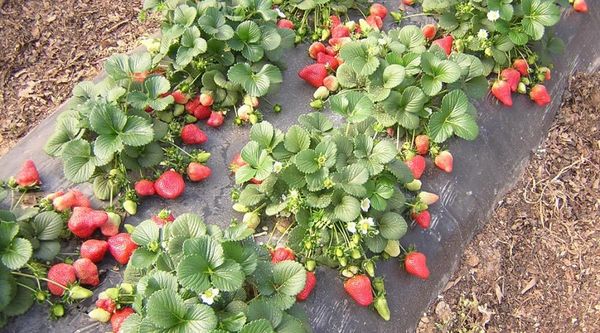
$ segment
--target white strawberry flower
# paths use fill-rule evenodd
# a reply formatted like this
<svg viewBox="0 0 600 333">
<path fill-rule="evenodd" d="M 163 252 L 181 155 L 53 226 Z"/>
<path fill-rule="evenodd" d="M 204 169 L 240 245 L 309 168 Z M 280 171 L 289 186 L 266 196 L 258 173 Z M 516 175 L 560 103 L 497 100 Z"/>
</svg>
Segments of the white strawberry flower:
<svg viewBox="0 0 600 333">
<path fill-rule="evenodd" d="M 273 166 L 273 170 L 275 173 L 279 173 L 282 169 L 283 168 L 283 164 L 281 162 L 277 161 L 278 162 L 275 162 Z"/>
<path fill-rule="evenodd" d="M 487 19 L 492 22 L 494 22 L 500 18 L 500 14 L 498 10 L 492 10 L 487 13 Z"/>
<path fill-rule="evenodd" d="M 372 217 L 368 217 L 370 218 L 364 218 L 360 220 L 358 225 L 359 231 L 363 234 L 367 234 L 370 228 L 376 226 Z"/>
<path fill-rule="evenodd" d="M 361 204 L 361 209 L 363 212 L 367 212 L 369 210 L 370 206 L 371 203 L 369 198 L 366 198 L 362 200 L 360 206 Z"/>
<path fill-rule="evenodd" d="M 488 38 L 488 31 L 485 29 L 480 29 L 477 34 L 477 37 L 480 39 L 484 40 Z"/>
<path fill-rule="evenodd" d="M 358 225 L 354 222 L 349 222 L 347 226 L 347 230 L 353 234 L 357 232 L 356 226 Z"/>
<path fill-rule="evenodd" d="M 215 299 L 219 294 L 219 289 L 214 288 L 210 288 L 200 295 L 202 302 L 208 305 L 212 305 L 213 304 Z"/>
</svg>

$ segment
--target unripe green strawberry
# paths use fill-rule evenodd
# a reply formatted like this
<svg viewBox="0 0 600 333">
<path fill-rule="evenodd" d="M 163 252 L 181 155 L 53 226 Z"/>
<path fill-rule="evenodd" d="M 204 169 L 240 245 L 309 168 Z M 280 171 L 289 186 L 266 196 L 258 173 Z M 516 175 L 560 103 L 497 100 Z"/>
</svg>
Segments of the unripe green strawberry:
<svg viewBox="0 0 600 333">
<path fill-rule="evenodd" d="M 99 308 L 95 308 L 95 309 L 91 311 L 88 315 L 92 320 L 97 321 L 104 323 L 105 323 L 109 321 L 111 317 L 111 313 L 103 309 Z"/>
<path fill-rule="evenodd" d="M 422 202 L 429 206 L 433 204 L 439 200 L 439 196 L 436 194 L 429 192 L 423 191 L 418 194 L 418 199 Z"/>
<path fill-rule="evenodd" d="M 77 300 L 85 299 L 90 297 L 93 296 L 93 292 L 91 290 L 75 285 L 69 289 L 69 293 L 68 294 L 70 299 Z"/>
<path fill-rule="evenodd" d="M 374 277 L 375 275 L 375 265 L 373 261 L 374 260 L 365 260 L 362 265 L 364 270 L 366 271 L 369 276 Z"/>
<path fill-rule="evenodd" d="M 260 215 L 256 212 L 248 212 L 244 214 L 243 218 L 243 222 L 248 228 L 252 229 L 256 229 L 260 223 Z"/>
<path fill-rule="evenodd" d="M 329 96 L 329 90 L 324 86 L 320 86 L 320 87 L 316 89 L 313 95 L 314 98 L 320 100 L 327 99 Z"/>
<path fill-rule="evenodd" d="M 137 212 L 137 204 L 135 201 L 131 200 L 125 200 L 123 203 L 123 209 L 130 215 L 135 215 Z"/>
<path fill-rule="evenodd" d="M 422 183 L 419 179 L 415 179 L 409 183 L 405 184 L 405 187 L 410 191 L 418 191 L 421 189 Z"/>
<path fill-rule="evenodd" d="M 311 271 L 311 272 L 315 270 L 316 266 L 316 261 L 312 259 L 308 259 L 306 262 L 305 267 L 307 271 Z"/>
<path fill-rule="evenodd" d="M 520 82 L 518 83 L 517 92 L 521 94 L 525 94 L 527 92 L 526 87 L 526 85 L 522 82 Z"/>
<path fill-rule="evenodd" d="M 389 306 L 388 306 L 386 298 L 384 296 L 380 296 L 375 299 L 374 303 L 374 307 L 378 313 L 385 321 L 389 321 L 390 319 L 390 313 Z"/>
<path fill-rule="evenodd" d="M 397 240 L 389 240 L 388 239 L 387 244 L 384 250 L 388 255 L 392 257 L 396 257 L 399 256 L 401 251 L 400 250 L 399 241 Z"/>
<path fill-rule="evenodd" d="M 59 318 L 63 316 L 64 316 L 64 311 L 65 313 L 64 306 L 61 304 L 53 304 L 51 308 L 51 313 L 54 318 Z"/>
</svg>

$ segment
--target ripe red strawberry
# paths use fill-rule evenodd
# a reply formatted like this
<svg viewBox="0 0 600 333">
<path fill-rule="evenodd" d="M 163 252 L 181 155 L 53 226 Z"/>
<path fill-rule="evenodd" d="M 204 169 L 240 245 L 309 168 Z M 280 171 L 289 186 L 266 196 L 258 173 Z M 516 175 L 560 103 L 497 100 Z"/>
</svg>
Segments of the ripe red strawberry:
<svg viewBox="0 0 600 333">
<path fill-rule="evenodd" d="M 551 102 L 551 98 L 547 91 L 546 87 L 544 85 L 538 84 L 531 89 L 529 96 L 537 105 L 541 106 L 545 106 Z"/>
<path fill-rule="evenodd" d="M 387 13 L 388 12 L 386 7 L 383 5 L 378 3 L 374 3 L 370 8 L 369 11 L 371 15 L 374 15 L 379 17 L 382 19 L 384 19 L 386 17 Z"/>
<path fill-rule="evenodd" d="M 335 56 L 337 54 L 336 50 L 339 50 L 343 45 L 352 40 L 350 37 L 342 37 L 340 38 L 330 38 L 328 42 L 330 46 L 325 48 L 325 53 Z M 338 62 L 340 62 L 340 59 L 338 59 Z"/>
<path fill-rule="evenodd" d="M 434 162 L 436 166 L 447 173 L 451 173 L 453 169 L 453 158 L 452 154 L 448 151 L 442 151 L 435 157 Z"/>
<path fill-rule="evenodd" d="M 262 184 L 263 181 L 256 178 L 252 178 L 251 180 L 250 178 L 250 183 L 257 185 L 258 185 Z"/>
<path fill-rule="evenodd" d="M 278 28 L 294 30 L 294 24 L 292 21 L 285 19 L 280 19 L 277 24 Z"/>
<path fill-rule="evenodd" d="M 330 27 L 334 27 L 339 25 L 341 24 L 341 20 L 339 16 L 335 15 L 331 15 L 329 18 L 330 22 Z"/>
<path fill-rule="evenodd" d="M 240 153 L 236 154 L 232 160 L 229 165 L 229 169 L 234 173 L 238 171 L 237 170 L 243 166 L 247 165 L 247 164 L 242 158 L 240 154 L 238 154 Z"/>
<path fill-rule="evenodd" d="M 182 175 L 177 172 L 173 170 L 167 170 L 155 181 L 154 185 L 156 193 L 161 197 L 167 199 L 174 199 L 180 196 L 184 192 L 185 188 L 185 183 Z"/>
<path fill-rule="evenodd" d="M 319 52 L 325 52 L 325 46 L 323 43 L 319 42 L 315 42 L 311 44 L 309 48 L 309 56 L 315 60 Z"/>
<path fill-rule="evenodd" d="M 211 175 L 211 170 L 209 167 L 197 162 L 192 162 L 188 164 L 187 170 L 187 174 L 190 180 L 196 182 L 201 181 L 207 178 Z"/>
<path fill-rule="evenodd" d="M 426 39 L 429 40 L 433 39 L 435 36 L 437 32 L 437 29 L 435 25 L 433 24 L 426 24 L 422 29 L 423 34 Z"/>
<path fill-rule="evenodd" d="M 97 228 L 101 227 L 108 220 L 108 216 L 105 211 L 94 210 L 88 207 L 75 207 L 71 216 L 68 221 L 68 229 L 75 235 L 80 238 L 87 238 L 91 236 Z"/>
<path fill-rule="evenodd" d="M 326 65 L 330 68 L 335 71 L 339 65 L 339 64 L 336 58 L 323 52 L 322 52 L 317 55 L 317 63 Z"/>
<path fill-rule="evenodd" d="M 366 21 L 370 26 L 379 30 L 380 29 L 383 27 L 383 21 L 381 17 L 374 15 L 370 15 L 366 17 Z"/>
<path fill-rule="evenodd" d="M 429 270 L 426 264 L 426 256 L 419 252 L 414 251 L 409 253 L 408 253 L 405 259 L 404 265 L 407 272 L 408 273 L 424 280 L 428 279 L 430 274 Z"/>
<path fill-rule="evenodd" d="M 172 214 L 170 210 L 166 209 L 162 209 L 157 215 L 153 216 L 152 215 L 152 219 L 157 225 L 162 226 L 163 226 L 174 221 L 175 219 L 174 215 Z"/>
<path fill-rule="evenodd" d="M 80 258 L 73 263 L 73 268 L 75 269 L 76 275 L 81 285 L 87 285 L 95 287 L 99 284 L 98 268 L 90 259 L 84 258 Z"/>
<path fill-rule="evenodd" d="M 271 261 L 272 263 L 276 263 L 287 260 L 295 260 L 295 256 L 293 251 L 290 248 L 286 247 L 279 247 L 277 248 L 271 252 Z"/>
<path fill-rule="evenodd" d="M 306 282 L 304 288 L 301 292 L 296 295 L 296 300 L 300 302 L 307 300 L 310 295 L 315 287 L 317 282 L 316 276 L 313 272 L 307 271 L 306 274 Z"/>
<path fill-rule="evenodd" d="M 131 314 L 135 313 L 135 311 L 130 307 L 125 307 L 125 308 L 118 310 L 112 315 L 110 319 L 113 333 L 119 333 L 121 327 L 123 323 Z"/>
<path fill-rule="evenodd" d="M 65 293 L 65 289 L 62 287 L 67 287 L 72 284 L 76 282 L 76 274 L 75 270 L 73 266 L 65 263 L 59 263 L 52 266 L 49 270 L 47 275 L 47 279 L 55 282 L 59 284 L 59 285 L 51 282 L 47 282 L 48 289 L 50 293 L 56 296 L 61 296 Z"/>
<path fill-rule="evenodd" d="M 28 187 L 42 184 L 41 183 L 40 178 L 37 168 L 32 160 L 26 160 L 18 173 L 15 178 L 17 184 L 22 187 Z"/>
<path fill-rule="evenodd" d="M 132 80 L 137 83 L 143 83 L 148 75 L 149 74 L 148 71 L 144 71 L 142 72 L 137 72 L 132 74 Z"/>
<path fill-rule="evenodd" d="M 428 154 L 427 153 L 429 149 L 429 139 L 428 135 L 418 135 L 415 139 L 415 143 L 417 154 L 422 155 Z"/>
<path fill-rule="evenodd" d="M 411 6 L 415 3 L 415 0 L 402 0 L 402 2 L 404 5 Z"/>
<path fill-rule="evenodd" d="M 195 117 L 199 120 L 201 120 L 208 119 L 211 115 L 213 111 L 211 107 L 199 104 L 194 108 L 193 113 L 194 117 Z"/>
<path fill-rule="evenodd" d="M 421 228 L 425 229 L 429 228 L 431 220 L 431 216 L 427 209 L 423 211 L 419 213 L 414 213 L 413 212 L 412 217 L 415 221 Z"/>
<path fill-rule="evenodd" d="M 76 198 L 74 192 L 70 191 L 68 191 L 68 192 L 62 195 L 55 198 L 54 198 L 52 202 L 55 210 L 60 211 L 60 212 L 65 211 L 73 207 L 75 203 Z"/>
<path fill-rule="evenodd" d="M 223 114 L 224 113 L 212 111 L 214 112 L 211 112 L 210 116 L 207 121 L 207 125 L 211 127 L 216 128 L 220 127 L 224 122 L 224 118 Z"/>
<path fill-rule="evenodd" d="M 575 0 L 573 3 L 573 7 L 575 11 L 582 13 L 586 13 L 588 12 L 588 8 L 587 4 L 585 0 Z"/>
<path fill-rule="evenodd" d="M 333 27 L 331 30 L 331 38 L 336 38 L 349 37 L 350 35 L 350 31 L 347 26 L 341 25 L 340 25 Z"/>
<path fill-rule="evenodd" d="M 109 298 L 99 298 L 95 303 L 96 306 L 112 314 L 116 309 L 116 305 L 115 301 Z"/>
<path fill-rule="evenodd" d="M 351 296 L 358 305 L 366 307 L 370 305 L 373 301 L 373 294 L 371 286 L 371 282 L 369 278 L 365 275 L 356 275 L 344 282 L 344 288 L 347 293 Z"/>
<path fill-rule="evenodd" d="M 90 239 L 82 243 L 80 251 L 80 257 L 90 259 L 92 262 L 97 263 L 103 259 L 106 252 L 108 248 L 108 243 L 103 240 Z"/>
<path fill-rule="evenodd" d="M 323 85 L 323 81 L 327 74 L 327 70 L 325 64 L 312 64 L 305 67 L 298 72 L 299 77 L 307 82 L 313 86 L 317 88 Z"/>
<path fill-rule="evenodd" d="M 332 46 L 326 46 L 325 49 L 324 53 L 325 53 L 332 56 L 336 56 L 338 51 L 338 50 L 331 45 Z M 335 39 L 339 41 L 344 40 L 350 40 L 349 37 L 343 37 L 341 38 L 340 38 Z M 331 43 L 331 38 L 330 41 Z"/>
<path fill-rule="evenodd" d="M 185 108 L 188 113 L 192 115 L 194 115 L 194 111 L 197 106 L 201 104 L 200 103 L 199 96 L 196 96 L 188 101 L 185 105 Z"/>
<path fill-rule="evenodd" d="M 136 194 L 141 197 L 151 196 L 155 194 L 154 186 L 154 182 L 150 180 L 146 179 L 140 179 L 142 180 L 137 181 L 134 186 Z"/>
<path fill-rule="evenodd" d="M 187 103 L 189 99 L 189 97 L 181 91 L 179 90 L 172 92 L 171 95 L 174 99 L 174 102 L 177 104 L 181 104 L 183 105 Z"/>
<path fill-rule="evenodd" d="M 202 93 L 199 97 L 200 104 L 204 106 L 212 106 L 214 102 L 214 101 L 213 97 L 211 93 Z"/>
<path fill-rule="evenodd" d="M 184 144 L 190 145 L 201 144 L 207 142 L 208 138 L 204 132 L 194 124 L 186 124 L 182 129 L 180 135 L 182 140 Z"/>
<path fill-rule="evenodd" d="M 73 189 L 69 191 L 74 195 L 73 207 L 91 207 L 91 204 L 89 200 L 83 193 L 78 190 Z"/>
<path fill-rule="evenodd" d="M 511 89 L 512 93 L 513 92 L 517 91 L 518 85 L 520 81 L 521 77 L 521 75 L 519 71 L 513 68 L 507 68 L 501 71 L 500 75 L 501 79 L 507 81 Z"/>
<path fill-rule="evenodd" d="M 111 254 L 116 260 L 118 262 L 123 265 L 127 264 L 133 252 L 136 250 L 137 246 L 132 240 L 130 234 L 126 233 L 120 233 L 114 236 L 113 236 L 108 239 L 108 249 Z"/>
<path fill-rule="evenodd" d="M 515 61 L 514 59 L 513 65 L 512 67 L 519 71 L 522 76 L 528 76 L 529 74 L 528 69 L 529 71 L 529 66 L 526 60 L 524 59 L 516 59 Z"/>
<path fill-rule="evenodd" d="M 426 165 L 426 161 L 424 157 L 420 155 L 416 155 L 411 159 L 404 162 L 408 167 L 411 171 L 415 179 L 419 179 L 422 175 L 425 169 Z"/>
<path fill-rule="evenodd" d="M 494 96 L 503 104 L 507 106 L 512 106 L 511 86 L 507 81 L 501 80 L 496 80 L 492 86 L 491 91 Z"/>
<path fill-rule="evenodd" d="M 107 220 L 100 228 L 101 232 L 104 236 L 109 236 L 107 237 L 113 236 L 119 233 L 119 229 L 121 222 L 121 217 L 117 214 L 113 212 L 107 212 L 108 219 Z"/>
<path fill-rule="evenodd" d="M 450 35 L 447 36 L 436 40 L 432 41 L 432 45 L 437 45 L 443 49 L 448 56 L 452 51 L 453 37 Z"/>
</svg>

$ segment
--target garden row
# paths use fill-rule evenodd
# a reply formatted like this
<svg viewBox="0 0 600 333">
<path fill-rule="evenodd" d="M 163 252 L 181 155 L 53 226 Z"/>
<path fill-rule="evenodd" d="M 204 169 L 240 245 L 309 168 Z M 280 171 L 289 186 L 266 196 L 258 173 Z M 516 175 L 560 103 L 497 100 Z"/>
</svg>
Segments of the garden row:
<svg viewBox="0 0 600 333">
<path fill-rule="evenodd" d="M 114 55 L 105 62 L 106 78 L 99 82 L 82 82 L 75 87 L 68 111 L 59 116 L 55 131 L 44 150 L 63 161 L 65 178 L 75 183 L 91 182 L 95 197 L 108 203 L 102 211 L 91 208 L 89 199 L 75 189 L 51 193 L 24 210 L 20 201 L 43 185 L 34 163 L 28 160 L 16 177 L 3 184 L 2 200 L 9 196 L 10 209 L 1 211 L 0 268 L 0 323 L 26 312 L 35 301 L 49 304 L 52 316 L 62 317 L 65 304 L 93 296 L 91 291 L 80 286 L 96 287 L 100 283 L 97 265 L 108 251 L 125 268 L 124 282 L 101 293 L 89 317 L 102 322 L 111 321 L 114 332 L 178 331 L 195 332 L 303 332 L 310 329 L 296 302 L 307 300 L 317 282 L 315 268 L 322 265 L 339 270 L 345 290 L 359 306 L 372 306 L 385 321 L 391 319 L 383 279 L 376 276 L 376 261 L 398 257 L 408 273 L 426 280 L 429 274 L 424 254 L 399 244 L 412 223 L 427 230 L 432 222 L 428 207 L 438 201 L 438 195 L 420 190 L 427 157 L 443 172 L 453 172 L 453 158 L 444 143 L 454 136 L 471 141 L 478 136 L 477 111 L 470 100 L 484 97 L 489 90 L 503 105 L 512 106 L 512 93 L 526 93 L 541 107 L 551 102 L 543 82 L 552 78 L 550 52 L 559 53 L 564 44 L 546 31 L 560 20 L 560 6 L 570 6 L 565 0 L 423 0 L 423 13 L 407 15 L 402 11 L 389 13 L 397 21 L 425 15 L 434 17 L 437 23 L 420 27 L 409 25 L 381 31 L 389 10 L 381 4 L 367 5 L 360 1 L 240 1 L 233 5 L 218 1 L 146 0 L 142 17 L 151 11 L 162 17 L 161 37 L 144 40 L 147 51 L 132 55 Z M 245 214 L 226 228 L 206 224 L 195 214 L 176 216 L 166 209 L 136 226 L 121 226 L 123 217 L 135 214 L 144 197 L 179 198 L 186 189 L 185 179 L 198 183 L 211 176 L 210 153 L 196 147 L 210 139 L 201 126 L 220 127 L 229 113 L 237 125 L 252 124 L 249 141 L 229 166 L 235 177 L 234 210 Z M 316 89 L 310 107 L 318 111 L 326 107 L 343 118 L 341 125 L 319 111 L 303 115 L 284 132 L 263 119 L 262 110 L 283 111 L 265 98 L 283 81 L 280 66 L 285 50 L 304 40 L 313 40 L 307 54 L 316 61 L 297 74 Z M 259 246 L 251 238 L 262 224 L 269 230 L 266 244 Z M 65 239 L 83 239 L 76 253 L 64 254 Z M 348 9 L 368 10 L 369 15 L 355 22 L 346 18 Z M 574 10 L 586 12 L 585 1 L 575 0 Z M 414 0 L 402 0 L 404 5 L 414 5 Z M 277 245 L 287 239 L 287 247 Z"/>
</svg>

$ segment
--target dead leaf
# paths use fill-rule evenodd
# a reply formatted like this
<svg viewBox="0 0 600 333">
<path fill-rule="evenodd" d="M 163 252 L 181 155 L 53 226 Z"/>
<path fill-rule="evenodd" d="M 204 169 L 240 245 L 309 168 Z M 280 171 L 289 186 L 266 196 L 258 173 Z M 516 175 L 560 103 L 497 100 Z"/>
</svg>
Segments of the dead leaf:
<svg viewBox="0 0 600 333">
<path fill-rule="evenodd" d="M 521 289 L 521 295 L 525 294 L 528 291 L 534 287 L 537 283 L 537 279 L 538 278 L 534 277 L 528 283 L 522 291 Z"/>
<path fill-rule="evenodd" d="M 498 304 L 501 304 L 503 298 L 503 294 L 499 285 L 496 282 L 495 287 L 495 293 L 497 298 Z"/>
</svg>

